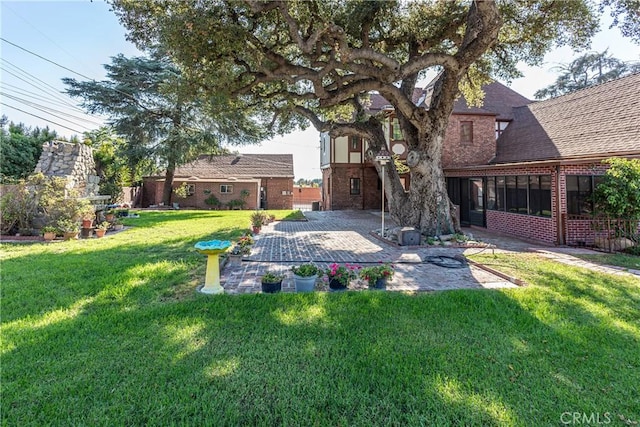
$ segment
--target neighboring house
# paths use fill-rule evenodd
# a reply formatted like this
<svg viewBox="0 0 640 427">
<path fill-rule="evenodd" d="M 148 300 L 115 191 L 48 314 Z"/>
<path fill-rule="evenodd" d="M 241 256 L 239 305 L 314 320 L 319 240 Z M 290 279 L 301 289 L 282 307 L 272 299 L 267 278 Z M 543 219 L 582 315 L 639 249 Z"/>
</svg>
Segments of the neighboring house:
<svg viewBox="0 0 640 427">
<path fill-rule="evenodd" d="M 442 161 L 451 200 L 458 205 L 461 225 L 471 225 L 556 244 L 593 244 L 593 235 L 587 215 L 593 211 L 590 196 L 599 178 L 607 171 L 601 160 L 611 157 L 640 157 L 640 74 L 636 74 L 545 101 L 531 102 L 499 83 L 493 83 L 484 87 L 486 98 L 482 108 L 468 108 L 462 99 L 457 102 L 446 132 Z M 332 160 L 323 164 L 324 199 L 325 209 L 358 208 L 356 203 L 350 204 L 344 190 L 335 188 L 336 183 L 346 187 L 347 196 L 351 196 L 348 185 L 355 177 L 368 180 L 357 184 L 362 188 L 379 188 L 377 175 L 371 162 L 345 162 L 343 156 L 325 152 L 323 159 Z M 334 140 L 322 135 L 320 149 L 348 151 L 357 146 L 344 138 Z M 393 137 L 392 112 L 387 123 L 392 153 L 397 142 Z M 381 201 L 378 194 L 378 203 L 363 205 L 363 209 L 376 208 Z M 346 169 L 347 174 L 335 173 Z M 358 159 L 350 155 L 348 161 Z"/>
<path fill-rule="evenodd" d="M 236 154 L 232 155 L 216 156 L 202 155 L 196 160 L 176 169 L 174 177 L 173 188 L 177 188 L 186 183 L 189 195 L 184 199 L 173 196 L 173 202 L 185 207 L 203 209 L 225 209 L 235 201 L 244 200 L 246 209 L 293 209 L 293 156 L 289 154 Z M 164 176 L 144 177 L 143 207 L 161 204 Z"/>
</svg>

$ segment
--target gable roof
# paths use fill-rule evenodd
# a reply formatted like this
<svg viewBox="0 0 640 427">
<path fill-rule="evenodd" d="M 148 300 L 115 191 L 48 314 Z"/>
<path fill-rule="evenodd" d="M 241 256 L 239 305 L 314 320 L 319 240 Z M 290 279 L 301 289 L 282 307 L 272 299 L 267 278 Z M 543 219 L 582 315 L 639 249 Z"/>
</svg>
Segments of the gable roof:
<svg viewBox="0 0 640 427">
<path fill-rule="evenodd" d="M 196 160 L 176 168 L 174 178 L 184 178 L 197 177 L 201 179 L 222 178 L 264 178 L 269 177 L 294 178 L 293 163 L 293 154 L 235 154 L 219 156 L 201 155 Z"/>
<path fill-rule="evenodd" d="M 468 106 L 464 97 L 462 95 L 455 101 L 453 113 L 464 114 L 484 114 L 491 113 L 495 114 L 497 120 L 513 120 L 514 116 L 513 112 L 514 108 L 524 106 L 534 102 L 525 97 L 499 82 L 494 81 L 482 87 L 485 94 L 483 101 L 482 107 Z"/>
<path fill-rule="evenodd" d="M 514 109 L 514 120 L 497 141 L 496 157 L 491 163 L 505 163 L 563 159 L 592 156 L 597 157 L 607 157 L 611 155 L 634 154 L 640 155 L 640 72 L 609 82 L 587 88 L 565 95 Z"/>
<path fill-rule="evenodd" d="M 485 94 L 482 107 L 468 106 L 464 96 L 460 96 L 455 102 L 453 112 L 455 114 L 469 114 L 496 115 L 497 120 L 513 120 L 513 108 L 523 106 L 531 103 L 532 101 L 499 82 L 494 81 L 482 87 Z M 412 96 L 412 100 L 415 105 L 428 108 L 433 91 L 434 79 L 423 89 L 415 88 Z M 385 106 L 390 105 L 388 101 L 378 93 L 372 93 L 370 96 L 370 105 L 368 109 L 373 112 L 381 111 Z"/>
</svg>

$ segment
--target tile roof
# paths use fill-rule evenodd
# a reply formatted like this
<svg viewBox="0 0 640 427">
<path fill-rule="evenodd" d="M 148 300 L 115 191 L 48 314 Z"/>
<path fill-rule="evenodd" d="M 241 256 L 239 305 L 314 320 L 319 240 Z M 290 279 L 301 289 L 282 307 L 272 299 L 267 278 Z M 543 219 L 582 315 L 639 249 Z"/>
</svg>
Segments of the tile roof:
<svg viewBox="0 0 640 427">
<path fill-rule="evenodd" d="M 496 157 L 491 163 L 501 163 L 564 159 L 589 156 L 607 157 L 608 155 L 636 153 L 640 155 L 640 73 L 550 99 L 514 109 L 514 120 L 497 141 Z"/>
<path fill-rule="evenodd" d="M 293 162 L 293 154 L 235 154 L 234 155 L 214 156 L 202 155 L 196 160 L 177 168 L 175 172 L 175 178 L 187 178 L 195 176 L 201 179 L 218 178 L 226 178 L 233 177 L 237 178 L 294 177 Z"/>
</svg>

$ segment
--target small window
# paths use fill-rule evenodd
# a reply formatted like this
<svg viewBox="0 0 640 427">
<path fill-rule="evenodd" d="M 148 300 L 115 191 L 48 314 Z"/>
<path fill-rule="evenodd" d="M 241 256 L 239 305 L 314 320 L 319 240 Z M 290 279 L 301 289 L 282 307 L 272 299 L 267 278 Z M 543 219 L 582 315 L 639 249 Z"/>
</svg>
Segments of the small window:
<svg viewBox="0 0 640 427">
<path fill-rule="evenodd" d="M 397 118 L 393 118 L 390 125 L 391 129 L 391 134 L 392 140 L 404 140 L 404 138 Z"/>
<path fill-rule="evenodd" d="M 509 123 L 510 122 L 504 121 L 496 121 L 495 124 L 495 136 L 497 140 L 501 134 L 505 131 Z"/>
<path fill-rule="evenodd" d="M 471 144 L 473 141 L 473 122 L 469 121 L 461 121 L 460 124 L 460 142 L 464 144 Z"/>
<path fill-rule="evenodd" d="M 362 141 L 360 137 L 355 136 L 351 136 L 349 139 L 349 151 L 352 152 L 361 152 L 362 150 Z"/>
<path fill-rule="evenodd" d="M 350 194 L 353 195 L 359 195 L 360 193 L 360 178 L 351 178 L 350 181 Z"/>
<path fill-rule="evenodd" d="M 220 185 L 220 193 L 224 194 L 228 194 L 233 193 L 233 185 L 223 184 L 224 185 Z"/>
<path fill-rule="evenodd" d="M 195 184 L 188 184 L 186 185 L 187 195 L 190 196 L 194 194 L 195 194 Z"/>
</svg>

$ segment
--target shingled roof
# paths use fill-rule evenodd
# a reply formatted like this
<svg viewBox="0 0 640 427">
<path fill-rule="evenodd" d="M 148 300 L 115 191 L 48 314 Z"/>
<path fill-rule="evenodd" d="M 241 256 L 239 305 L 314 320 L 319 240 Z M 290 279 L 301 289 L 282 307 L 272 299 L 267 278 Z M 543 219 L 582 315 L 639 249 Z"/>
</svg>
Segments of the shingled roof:
<svg viewBox="0 0 640 427">
<path fill-rule="evenodd" d="M 464 97 L 462 95 L 455 101 L 453 113 L 458 114 L 479 114 L 496 115 L 497 120 L 513 120 L 513 108 L 523 106 L 533 102 L 506 86 L 496 81 L 494 81 L 482 87 L 485 93 L 482 107 L 468 106 Z M 412 101 L 417 105 L 427 108 L 430 102 L 433 91 L 434 79 L 423 89 L 415 88 L 412 97 Z M 390 104 L 387 100 L 377 93 L 370 94 L 370 105 L 368 109 L 373 112 L 379 111 Z"/>
<path fill-rule="evenodd" d="M 179 167 L 175 172 L 175 178 L 185 178 L 196 177 L 201 179 L 222 178 L 264 178 L 269 177 L 294 178 L 293 161 L 293 154 L 235 154 L 233 155 L 215 156 L 203 155 L 194 161 Z"/>
<path fill-rule="evenodd" d="M 497 153 L 492 163 L 506 163 L 578 158 L 591 156 L 604 158 L 613 155 L 640 155 L 640 74 L 635 74 L 548 100 L 533 103 L 527 106 L 514 109 L 514 120 L 497 141 Z"/>
</svg>

